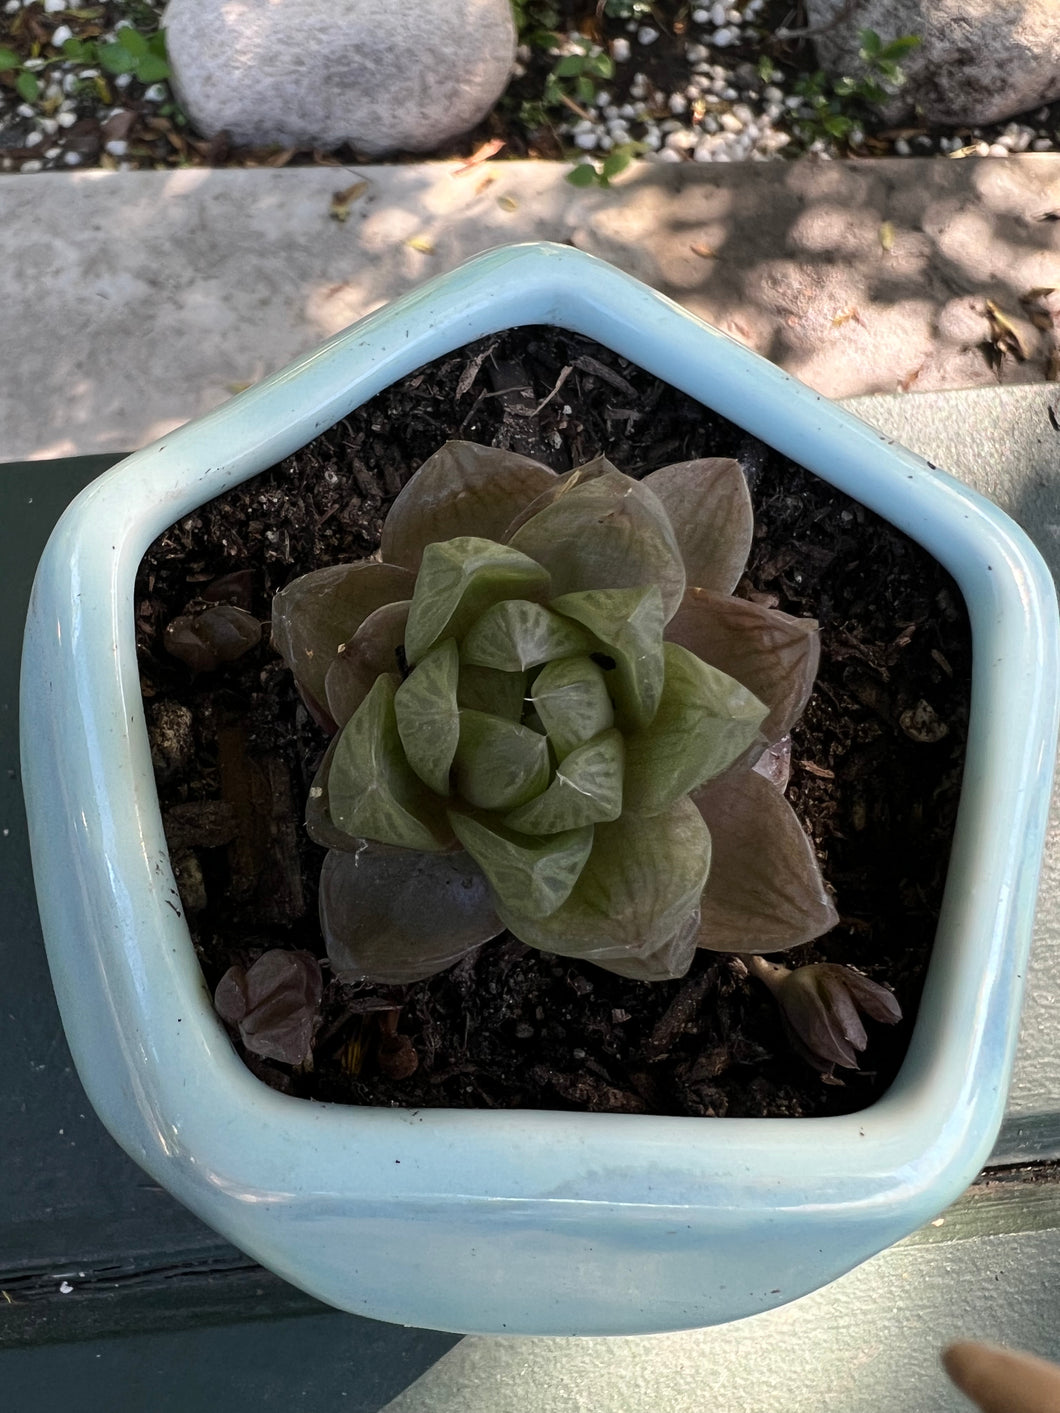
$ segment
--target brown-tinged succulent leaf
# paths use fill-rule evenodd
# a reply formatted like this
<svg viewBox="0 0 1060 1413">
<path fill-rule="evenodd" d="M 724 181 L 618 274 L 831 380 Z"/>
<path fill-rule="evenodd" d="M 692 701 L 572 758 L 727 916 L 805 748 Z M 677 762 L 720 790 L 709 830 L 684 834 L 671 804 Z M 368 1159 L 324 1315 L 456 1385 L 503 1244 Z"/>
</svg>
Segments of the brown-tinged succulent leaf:
<svg viewBox="0 0 1060 1413">
<path fill-rule="evenodd" d="M 833 1066 L 858 1069 L 858 1055 L 867 1048 L 868 1037 L 860 1017 L 861 1012 L 882 1023 L 892 1024 L 901 1019 L 901 1009 L 892 992 L 850 967 L 832 963 L 816 963 L 792 969 L 753 956 L 750 969 L 768 987 L 777 1002 L 794 1047 L 812 1067 L 829 1072 Z"/>
<path fill-rule="evenodd" d="M 623 808 L 643 815 L 657 815 L 704 782 L 719 775 L 744 754 L 758 737 L 767 708 L 742 684 L 675 643 L 664 643 L 665 679 L 659 707 L 648 727 L 627 737 Z"/>
<path fill-rule="evenodd" d="M 401 746 L 394 701 L 396 691 L 388 676 L 380 677 L 338 738 L 328 777 L 328 811 L 332 824 L 349 834 L 408 849 L 444 851 L 452 847 L 453 838 L 446 822 L 442 803 L 434 797 L 409 765 Z"/>
<path fill-rule="evenodd" d="M 743 572 L 751 546 L 753 530 L 753 510 L 746 480 L 739 463 L 731 458 L 706 458 L 669 465 L 644 476 L 642 483 L 657 495 L 668 513 L 684 562 L 688 585 L 711 589 L 725 594 L 732 593 Z"/>
<path fill-rule="evenodd" d="M 524 671 L 552 661 L 587 653 L 592 645 L 588 634 L 571 621 L 529 600 L 509 599 L 495 604 L 484 612 L 471 627 L 461 643 L 460 658 L 462 663 L 490 668 L 510 673 Z"/>
<path fill-rule="evenodd" d="M 664 610 L 659 588 L 654 584 L 647 587 L 589 591 L 570 593 L 552 601 L 549 607 L 588 628 L 614 666 L 605 669 L 616 674 L 611 694 L 617 713 L 618 724 L 622 729 L 643 728 L 653 719 L 661 698 L 664 679 L 664 657 L 661 633 L 664 621 Z"/>
<path fill-rule="evenodd" d="M 401 678 L 401 658 L 410 600 L 401 600 L 383 606 L 368 616 L 347 643 L 341 647 L 325 676 L 325 691 L 328 710 L 339 728 L 344 726 L 365 697 L 378 676 L 389 673 L 396 687 Z"/>
<path fill-rule="evenodd" d="M 458 440 L 448 442 L 424 462 L 401 491 L 387 515 L 382 531 L 381 552 L 383 561 L 417 571 L 426 545 L 468 535 L 500 541 L 511 520 L 558 479 L 549 467 L 515 453 Z"/>
<path fill-rule="evenodd" d="M 248 970 L 233 965 L 222 977 L 215 991 L 215 1008 L 223 1020 L 237 1028 L 244 1045 L 255 1054 L 290 1065 L 300 1065 L 309 1057 L 319 1020 L 323 985 L 319 963 L 308 952 L 274 949 L 264 953 Z"/>
<path fill-rule="evenodd" d="M 382 984 L 404 984 L 430 976 L 450 965 L 503 930 L 484 876 L 467 853 L 434 854 L 406 852 L 388 853 L 363 849 L 353 853 L 331 851 L 325 860 L 321 874 L 320 917 L 329 957 L 338 977 L 348 981 L 367 979 Z"/>
<path fill-rule="evenodd" d="M 519 550 L 477 537 L 464 537 L 426 546 L 416 580 L 406 629 L 405 650 L 410 667 L 442 636 L 461 638 L 488 607 L 507 598 L 548 599 L 551 581 L 547 570 Z"/>
<path fill-rule="evenodd" d="M 211 671 L 223 664 L 234 661 L 259 644 L 261 637 L 261 622 L 251 614 L 231 604 L 218 604 L 196 613 L 175 618 L 166 627 L 163 640 L 166 651 L 196 672 Z"/>
<path fill-rule="evenodd" d="M 544 917 L 560 907 L 576 883 L 592 847 L 593 829 L 586 827 L 538 838 L 519 834 L 507 828 L 493 816 L 450 811 L 450 822 L 461 843 L 482 869 L 500 903 L 510 905 L 529 917 Z"/>
<path fill-rule="evenodd" d="M 587 957 L 593 964 L 616 974 L 638 981 L 652 982 L 676 979 L 686 974 L 696 951 L 699 920 L 698 907 L 686 918 L 677 924 L 671 934 L 665 938 L 652 950 L 641 955 L 630 952 L 623 956 L 605 958 Z"/>
<path fill-rule="evenodd" d="M 624 745 L 621 733 L 612 729 L 570 752 L 560 761 L 549 787 L 525 804 L 505 816 L 503 822 L 510 828 L 529 835 L 552 835 L 563 831 L 617 819 L 622 814 Z"/>
<path fill-rule="evenodd" d="M 815 620 L 798 618 L 738 598 L 690 587 L 680 608 L 665 628 L 665 638 L 684 647 L 741 682 L 770 708 L 761 730 L 768 744 L 785 735 L 799 718 L 810 696 L 819 661 L 820 647 L 818 628 Z"/>
<path fill-rule="evenodd" d="M 273 601 L 272 632 L 274 645 L 287 662 L 304 694 L 321 707 L 326 700 L 325 680 L 328 669 L 338 655 L 340 645 L 347 643 L 367 617 L 385 604 L 411 598 L 415 578 L 408 570 L 370 560 L 356 563 L 330 566 L 299 577 L 276 595 Z"/>
<path fill-rule="evenodd" d="M 454 640 L 447 639 L 430 650 L 397 689 L 394 700 L 398 731 L 406 759 L 421 780 L 438 795 L 447 796 L 450 790 L 449 779 L 460 734 L 460 713 L 457 702 L 457 688 L 459 669 L 459 651 Z"/>
<path fill-rule="evenodd" d="M 665 621 L 671 617 L 682 601 L 686 585 L 684 564 L 674 531 L 662 503 L 646 486 L 614 470 L 566 490 L 511 534 L 508 543 L 545 567 L 552 574 L 553 594 L 559 596 L 591 590 L 613 590 L 657 586 L 661 594 Z"/>
<path fill-rule="evenodd" d="M 702 894 L 698 945 L 716 951 L 747 953 L 774 952 L 803 944 L 829 931 L 839 919 L 822 877 L 814 849 L 786 798 L 765 778 L 752 770 L 712 781 L 691 795 L 710 831 L 714 846 L 710 877 Z"/>
<path fill-rule="evenodd" d="M 576 657 L 551 663 L 544 667 L 534 681 L 530 696 L 537 715 L 560 759 L 610 728 L 614 722 L 614 711 L 607 689 L 604 670 L 588 657 Z"/>
<path fill-rule="evenodd" d="M 559 498 L 581 485 L 609 473 L 622 474 L 604 455 L 598 455 L 589 462 L 566 473 L 556 475 L 552 484 L 515 516 L 502 537 L 502 542 L 507 543 L 521 526 Z"/>
<path fill-rule="evenodd" d="M 474 809 L 506 811 L 522 805 L 545 789 L 549 782 L 550 764 L 547 739 L 531 728 L 514 721 L 484 713 L 465 709 L 460 712 L 458 741 L 455 753 L 456 784 L 459 795 Z"/>
<path fill-rule="evenodd" d="M 711 844 L 709 833 L 696 807 L 685 797 L 674 804 L 666 813 L 650 818 L 625 814 L 615 822 L 595 825 L 593 848 L 567 901 L 550 915 L 537 919 L 519 908 L 502 902 L 497 911 L 513 934 L 527 944 L 562 955 L 604 962 L 614 958 L 645 957 L 656 951 L 697 908 L 710 865 Z"/>
</svg>

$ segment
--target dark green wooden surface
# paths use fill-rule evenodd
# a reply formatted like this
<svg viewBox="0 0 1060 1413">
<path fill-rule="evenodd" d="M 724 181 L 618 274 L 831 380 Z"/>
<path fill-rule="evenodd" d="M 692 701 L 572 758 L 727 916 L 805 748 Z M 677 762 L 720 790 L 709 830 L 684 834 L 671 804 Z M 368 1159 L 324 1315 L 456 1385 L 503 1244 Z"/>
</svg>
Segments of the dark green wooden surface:
<svg viewBox="0 0 1060 1413">
<path fill-rule="evenodd" d="M 118 457 L 96 457 L 0 466 L 0 569 L 7 612 L 0 619 L 0 1178 L 0 1406 L 23 1413 L 46 1409 L 203 1410 L 218 1403 L 229 1413 L 275 1405 L 378 1409 L 455 1342 L 452 1336 L 393 1327 L 334 1312 L 251 1263 L 154 1184 L 113 1142 L 93 1113 L 74 1072 L 52 992 L 35 905 L 19 776 L 17 704 L 22 631 L 33 573 L 51 528 L 70 499 Z"/>
</svg>

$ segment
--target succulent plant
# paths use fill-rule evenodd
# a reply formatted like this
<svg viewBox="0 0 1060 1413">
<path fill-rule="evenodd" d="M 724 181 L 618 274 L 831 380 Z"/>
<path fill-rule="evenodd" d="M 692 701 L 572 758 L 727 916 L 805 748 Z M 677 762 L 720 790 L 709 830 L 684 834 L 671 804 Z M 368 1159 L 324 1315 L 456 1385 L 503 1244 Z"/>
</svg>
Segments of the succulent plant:
<svg viewBox="0 0 1060 1413">
<path fill-rule="evenodd" d="M 786 736 L 810 696 L 819 654 L 817 625 L 733 595 L 749 553 L 753 524 L 747 485 L 736 461 L 718 458 L 678 463 L 634 481 L 601 457 L 563 476 L 522 455 L 451 441 L 427 460 L 405 486 L 385 519 L 379 559 L 320 568 L 290 583 L 273 601 L 273 636 L 312 715 L 333 737 L 312 787 L 306 816 L 309 834 L 328 849 L 320 884 L 320 915 L 330 960 L 338 976 L 402 984 L 434 974 L 505 929 L 529 945 L 647 981 L 684 975 L 697 947 L 744 953 L 776 952 L 828 931 L 837 918 L 810 842 L 780 790 L 753 767 L 761 754 Z"/>
<path fill-rule="evenodd" d="M 901 1007 L 891 991 L 849 966 L 832 963 L 812 963 L 794 969 L 753 956 L 750 969 L 772 993 L 780 1009 L 782 1020 L 793 1048 L 812 1066 L 827 1075 L 836 1066 L 857 1070 L 859 1054 L 867 1048 L 868 1038 L 861 1018 L 862 1014 L 879 1023 L 896 1024 L 902 1017 Z"/>
</svg>

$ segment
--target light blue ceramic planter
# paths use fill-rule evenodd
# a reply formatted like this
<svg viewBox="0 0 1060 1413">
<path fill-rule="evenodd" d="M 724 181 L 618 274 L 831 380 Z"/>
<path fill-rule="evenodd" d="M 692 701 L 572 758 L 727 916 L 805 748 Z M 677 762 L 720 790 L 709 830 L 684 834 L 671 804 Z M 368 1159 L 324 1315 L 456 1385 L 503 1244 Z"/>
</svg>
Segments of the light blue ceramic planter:
<svg viewBox="0 0 1060 1413">
<path fill-rule="evenodd" d="M 1003 1113 L 1031 928 L 1057 725 L 1057 622 L 1053 583 L 1024 533 L 992 505 L 630 277 L 571 248 L 531 245 L 495 250 L 374 313 L 261 385 L 122 462 L 87 489 L 61 518 L 36 574 L 21 679 L 22 758 L 37 890 L 54 982 L 74 1058 L 89 1097 L 118 1142 L 159 1182 L 218 1231 L 267 1267 L 333 1305 L 385 1320 L 455 1331 L 570 1334 L 643 1333 L 720 1323 L 787 1302 L 824 1284 L 929 1220 L 962 1191 L 987 1157 Z M 213 1013 L 178 902 L 153 781 L 134 650 L 133 579 L 145 548 L 165 527 L 224 490 L 277 462 L 396 379 L 475 338 L 521 324 L 553 324 L 591 336 L 706 404 L 891 520 L 946 564 L 967 598 L 975 644 L 968 760 L 944 904 L 918 1022 L 901 1074 L 883 1100 L 850 1118 L 758 1120 L 346 1108 L 292 1099 L 264 1087 L 241 1064 Z"/>
</svg>

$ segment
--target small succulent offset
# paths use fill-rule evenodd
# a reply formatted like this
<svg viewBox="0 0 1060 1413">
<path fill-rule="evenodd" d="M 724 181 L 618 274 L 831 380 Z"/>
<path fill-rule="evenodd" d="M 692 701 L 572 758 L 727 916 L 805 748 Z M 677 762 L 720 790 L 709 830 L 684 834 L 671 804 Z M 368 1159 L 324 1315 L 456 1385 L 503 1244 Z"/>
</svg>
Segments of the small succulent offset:
<svg viewBox="0 0 1060 1413">
<path fill-rule="evenodd" d="M 311 790 L 306 828 L 327 850 L 320 883 L 320 915 L 330 963 L 338 977 L 401 984 L 431 976 L 505 929 L 540 950 L 581 959 L 634 979 L 659 980 L 684 975 L 697 947 L 740 953 L 776 952 L 807 942 L 831 928 L 837 918 L 810 842 L 781 791 L 753 766 L 798 720 L 811 691 L 819 655 L 817 625 L 734 596 L 751 545 L 753 511 L 739 464 L 718 458 L 673 464 L 634 481 L 601 457 L 563 476 L 526 457 L 465 442 L 450 442 L 421 465 L 385 518 L 379 558 L 318 569 L 292 582 L 274 599 L 272 633 L 311 713 L 333 736 Z"/>
</svg>

